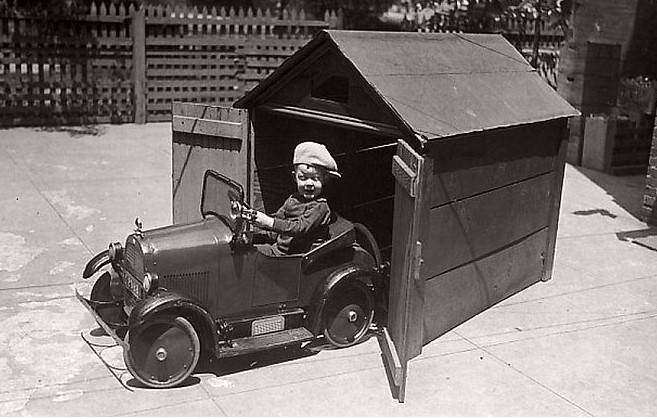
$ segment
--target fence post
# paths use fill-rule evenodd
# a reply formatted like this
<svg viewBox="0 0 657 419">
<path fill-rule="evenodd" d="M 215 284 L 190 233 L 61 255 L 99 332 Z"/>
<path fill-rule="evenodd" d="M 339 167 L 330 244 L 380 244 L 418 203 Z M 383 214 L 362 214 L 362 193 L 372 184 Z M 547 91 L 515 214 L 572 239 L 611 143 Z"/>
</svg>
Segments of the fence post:
<svg viewBox="0 0 657 419">
<path fill-rule="evenodd" d="M 146 65 L 145 42 L 145 9 L 143 6 L 133 12 L 131 17 L 132 21 L 132 31 L 133 49 L 132 76 L 134 96 L 134 122 L 138 124 L 142 124 L 146 123 Z"/>
<path fill-rule="evenodd" d="M 650 154 L 643 200 L 642 211 L 643 220 L 649 225 L 657 227 L 657 120 L 656 118 L 653 130 L 652 139 L 652 144 Z"/>
<path fill-rule="evenodd" d="M 340 29 L 340 30 L 344 29 L 344 13 L 342 8 L 339 8 L 337 12 L 337 16 L 336 29 Z"/>
</svg>

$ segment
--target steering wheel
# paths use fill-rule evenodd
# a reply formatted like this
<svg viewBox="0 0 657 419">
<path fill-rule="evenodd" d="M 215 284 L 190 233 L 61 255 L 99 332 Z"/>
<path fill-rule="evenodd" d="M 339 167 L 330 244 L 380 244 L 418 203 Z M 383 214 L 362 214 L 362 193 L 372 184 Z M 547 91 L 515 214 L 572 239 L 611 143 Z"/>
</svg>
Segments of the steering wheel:
<svg viewBox="0 0 657 419">
<path fill-rule="evenodd" d="M 255 221 L 257 215 L 257 211 L 250 208 L 246 203 L 236 200 L 231 200 L 231 210 L 230 215 L 232 219 L 236 220 L 244 220 L 251 223 Z"/>
<path fill-rule="evenodd" d="M 228 218 L 234 222 L 233 238 L 231 242 L 231 246 L 237 246 L 241 247 L 246 246 L 250 246 L 252 240 L 248 225 L 254 221 L 258 211 L 253 210 L 246 204 L 238 200 L 231 199 L 230 212 L 227 218 Z"/>
</svg>

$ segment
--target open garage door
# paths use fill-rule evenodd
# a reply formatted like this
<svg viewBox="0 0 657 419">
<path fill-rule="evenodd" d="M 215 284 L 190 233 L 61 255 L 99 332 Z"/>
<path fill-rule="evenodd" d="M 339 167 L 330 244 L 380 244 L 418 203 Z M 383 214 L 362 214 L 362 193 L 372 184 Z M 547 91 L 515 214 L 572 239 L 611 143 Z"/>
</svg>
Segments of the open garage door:
<svg viewBox="0 0 657 419">
<path fill-rule="evenodd" d="M 392 169 L 396 181 L 395 190 L 394 217 L 389 296 L 388 326 L 383 331 L 379 338 L 382 354 L 393 396 L 403 403 L 405 396 L 405 386 L 408 361 L 421 353 L 423 341 L 422 332 L 424 282 L 420 275 L 422 260 L 422 244 L 420 240 L 420 223 L 423 209 L 424 173 L 424 158 L 403 141 L 399 140 L 396 154 L 393 158 Z"/>
<path fill-rule="evenodd" d="M 251 143 L 252 139 L 248 110 L 192 103 L 173 103 L 172 128 L 173 134 L 172 157 L 173 224 L 179 224 L 202 219 L 199 208 L 200 204 L 203 176 L 206 170 L 211 169 L 241 184 L 245 189 L 247 200 L 250 199 L 250 163 L 252 150 Z"/>
</svg>

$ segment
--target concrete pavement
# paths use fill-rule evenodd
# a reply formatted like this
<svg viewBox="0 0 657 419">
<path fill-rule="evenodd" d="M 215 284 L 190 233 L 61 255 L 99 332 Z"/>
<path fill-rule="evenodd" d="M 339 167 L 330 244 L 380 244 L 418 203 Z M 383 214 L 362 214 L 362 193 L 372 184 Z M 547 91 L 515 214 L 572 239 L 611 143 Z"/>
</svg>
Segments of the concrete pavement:
<svg viewBox="0 0 657 419">
<path fill-rule="evenodd" d="M 634 242 L 657 235 L 637 220 L 644 177 L 614 177 L 569 166 L 566 171 L 553 281 L 533 286 L 458 327 L 425 347 L 421 356 L 410 362 L 406 403 L 400 404 L 391 398 L 375 338 L 347 350 L 323 350 L 315 355 L 281 351 L 200 370 L 185 387 L 155 391 L 138 387 L 124 367 L 121 353 L 116 347 L 98 348 L 128 389 L 124 388 L 79 336 L 94 328 L 94 321 L 72 295 L 75 287 L 88 294 L 91 284 L 79 276 L 89 257 L 132 231 L 134 218 L 139 215 L 146 229 L 168 224 L 171 219 L 171 153 L 169 124 L 127 125 L 49 129 L 19 128 L 0 131 L 0 303 L 0 416 L 264 416 L 421 416 L 657 416 L 657 264 L 657 252 Z M 110 344 L 106 337 L 95 341 Z"/>
</svg>

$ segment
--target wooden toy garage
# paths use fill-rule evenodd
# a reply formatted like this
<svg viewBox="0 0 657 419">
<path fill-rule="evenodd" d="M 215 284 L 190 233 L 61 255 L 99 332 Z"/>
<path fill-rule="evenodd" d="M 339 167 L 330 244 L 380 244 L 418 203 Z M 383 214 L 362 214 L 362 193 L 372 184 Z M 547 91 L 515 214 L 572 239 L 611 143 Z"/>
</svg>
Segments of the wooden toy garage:
<svg viewBox="0 0 657 419">
<path fill-rule="evenodd" d="M 337 161 L 343 178 L 328 185 L 326 195 L 332 209 L 348 219 L 370 228 L 391 266 L 388 326 L 381 340 L 391 382 L 400 400 L 404 398 L 407 364 L 428 343 L 487 308 L 533 284 L 551 278 L 565 160 L 567 120 L 578 113 L 556 93 L 501 35 L 323 31 L 230 108 L 207 105 L 174 103 L 173 112 L 173 214 L 175 224 L 198 219 L 202 174 L 211 168 L 244 184 L 249 202 L 256 208 L 273 213 L 293 190 L 291 160 L 294 147 L 304 139 L 324 143 Z"/>
</svg>

